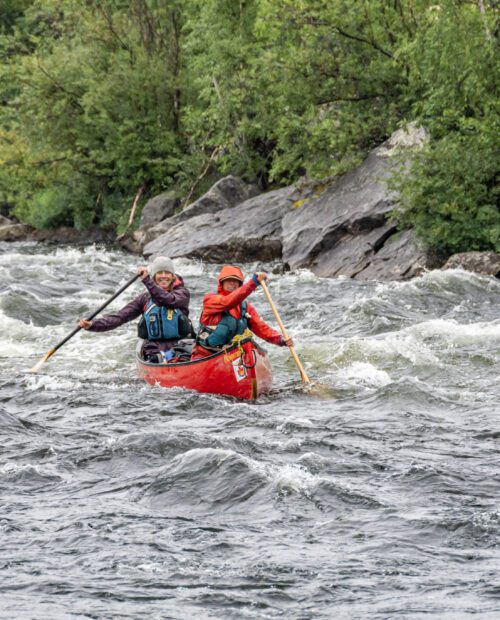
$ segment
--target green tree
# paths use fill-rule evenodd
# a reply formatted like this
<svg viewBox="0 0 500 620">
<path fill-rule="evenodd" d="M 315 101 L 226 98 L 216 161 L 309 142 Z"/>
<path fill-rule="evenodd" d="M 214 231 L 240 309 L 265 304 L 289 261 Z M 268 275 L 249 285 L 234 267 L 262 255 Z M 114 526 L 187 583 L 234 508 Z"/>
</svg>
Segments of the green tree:
<svg viewBox="0 0 500 620">
<path fill-rule="evenodd" d="M 498 247 L 497 171 L 495 141 L 498 130 L 498 93 L 497 14 L 493 0 L 237 0 L 8 0 L 0 21 L 0 201 L 14 204 L 20 218 L 41 227 L 63 223 L 79 226 L 120 226 L 139 187 L 147 196 L 171 187 L 190 200 L 223 173 L 238 174 L 265 187 L 292 182 L 302 175 L 319 178 L 348 171 L 398 127 L 414 120 L 430 129 L 430 145 L 418 153 L 410 171 L 396 182 L 403 198 L 397 215 L 402 225 L 413 226 L 427 243 L 447 253 L 459 249 Z"/>
<path fill-rule="evenodd" d="M 429 246 L 445 255 L 455 252 L 471 250 L 500 250 L 500 212 L 498 206 L 498 142 L 499 128 L 497 78 L 499 73 L 498 56 L 492 34 L 493 16 L 484 4 L 469 3 L 448 1 L 428 8 L 424 16 L 425 22 L 408 45 L 400 49 L 399 55 L 409 67 L 409 78 L 406 96 L 412 103 L 411 115 L 431 131 L 430 145 L 416 155 L 410 174 L 401 176 L 396 184 L 401 194 L 401 206 L 396 215 L 403 226 L 415 226 L 416 232 Z"/>
<path fill-rule="evenodd" d="M 123 215 L 139 186 L 145 185 L 157 191 L 171 184 L 181 165 L 182 137 L 179 133 L 180 66 L 179 61 L 179 8 L 172 1 L 167 8 L 153 1 L 139 0 L 128 3 L 91 1 L 84 4 L 71 0 L 35 2 L 26 12 L 13 40 L 21 50 L 14 59 L 3 63 L 0 82 L 8 98 L 2 114 L 4 164 L 8 170 L 17 172 L 15 185 L 7 179 L 0 181 L 4 195 L 17 205 L 17 212 L 24 220 L 37 225 L 49 224 L 38 213 L 45 202 L 38 199 L 48 189 L 61 195 L 59 203 L 66 202 L 65 221 L 82 227 L 116 218 L 116 214 L 107 212 L 105 207 L 121 195 Z M 9 92 L 8 83 L 16 83 L 16 90 Z"/>
</svg>

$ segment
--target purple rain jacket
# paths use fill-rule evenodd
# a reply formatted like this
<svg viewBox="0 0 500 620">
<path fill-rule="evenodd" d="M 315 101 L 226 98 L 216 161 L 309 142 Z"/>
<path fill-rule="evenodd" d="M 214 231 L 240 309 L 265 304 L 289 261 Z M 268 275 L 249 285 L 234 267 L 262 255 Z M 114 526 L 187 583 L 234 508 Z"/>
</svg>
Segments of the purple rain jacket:
<svg viewBox="0 0 500 620">
<path fill-rule="evenodd" d="M 189 314 L 189 308 L 190 292 L 184 285 L 183 278 L 177 275 L 171 291 L 166 291 L 156 284 L 149 274 L 142 282 L 148 290 L 138 296 L 120 310 L 116 312 L 97 319 L 93 320 L 89 331 L 98 332 L 103 332 L 112 330 L 126 323 L 139 317 L 143 314 L 145 306 L 151 298 L 155 304 L 169 308 L 179 308 L 187 317 Z M 158 351 L 162 351 L 170 348 L 178 340 L 161 341 L 146 341 L 144 348 L 144 352 L 148 354 Z"/>
</svg>

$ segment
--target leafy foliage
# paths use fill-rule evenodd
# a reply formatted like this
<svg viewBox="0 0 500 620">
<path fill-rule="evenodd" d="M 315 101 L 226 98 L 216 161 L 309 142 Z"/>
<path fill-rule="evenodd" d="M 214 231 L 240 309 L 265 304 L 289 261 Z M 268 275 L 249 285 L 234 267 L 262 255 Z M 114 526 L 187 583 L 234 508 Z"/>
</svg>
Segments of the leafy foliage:
<svg viewBox="0 0 500 620">
<path fill-rule="evenodd" d="M 445 255 L 455 252 L 474 250 L 500 250 L 500 211 L 498 205 L 498 137 L 500 128 L 496 77 L 499 73 L 498 57 L 487 23 L 477 6 L 455 2 L 443 2 L 440 6 L 430 7 L 420 36 L 411 41 L 399 54 L 410 67 L 408 92 L 412 99 L 412 114 L 431 131 L 432 141 L 424 151 L 416 155 L 410 174 L 401 176 L 397 185 L 401 195 L 401 206 L 397 216 L 403 226 L 415 226 L 416 232 L 429 246 Z"/>
<path fill-rule="evenodd" d="M 238 174 L 265 187 L 292 182 L 302 175 L 317 177 L 339 174 L 351 168 L 401 124 L 415 120 L 430 129 L 431 143 L 417 155 L 410 172 L 397 181 L 403 199 L 397 215 L 403 225 L 412 225 L 427 243 L 444 251 L 498 247 L 495 138 L 499 126 L 495 77 L 498 73 L 496 12 L 493 1 L 439 0 L 307 0 L 171 0 L 167 3 L 148 0 L 8 0 L 0 18 L 0 202 L 15 205 L 18 217 L 41 228 L 65 223 L 77 226 L 122 226 L 138 187 L 145 187 L 144 198 L 169 188 L 193 197 L 221 174 Z"/>
<path fill-rule="evenodd" d="M 469 132 L 452 132 L 440 140 L 432 142 L 430 146 L 416 156 L 413 162 L 413 175 L 400 178 L 401 208 L 398 218 L 403 226 L 414 226 L 417 234 L 432 248 L 445 256 L 458 252 L 474 250 L 489 250 L 500 251 L 500 212 L 498 208 L 498 186 L 495 181 L 498 167 L 498 132 L 500 128 L 496 122 L 496 133 L 491 131 L 488 135 L 471 127 Z"/>
</svg>

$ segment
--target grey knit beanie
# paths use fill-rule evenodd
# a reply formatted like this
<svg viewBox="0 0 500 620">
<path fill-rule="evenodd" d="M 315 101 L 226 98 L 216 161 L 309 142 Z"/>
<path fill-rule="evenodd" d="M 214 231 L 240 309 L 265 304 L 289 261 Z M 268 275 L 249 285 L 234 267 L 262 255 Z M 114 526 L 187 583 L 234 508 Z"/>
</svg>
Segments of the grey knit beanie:
<svg viewBox="0 0 500 620">
<path fill-rule="evenodd" d="M 169 257 L 159 256 L 153 260 L 150 269 L 150 273 L 153 278 L 158 272 L 165 271 L 170 273 L 175 274 L 173 261 Z"/>
</svg>

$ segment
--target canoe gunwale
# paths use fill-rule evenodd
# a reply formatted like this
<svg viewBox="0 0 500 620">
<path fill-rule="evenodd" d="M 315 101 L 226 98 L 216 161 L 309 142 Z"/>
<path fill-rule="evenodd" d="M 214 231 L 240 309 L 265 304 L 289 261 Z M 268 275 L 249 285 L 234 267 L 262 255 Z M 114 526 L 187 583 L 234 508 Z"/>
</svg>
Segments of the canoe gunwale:
<svg viewBox="0 0 500 620">
<path fill-rule="evenodd" d="M 174 362 L 154 363 L 148 362 L 141 357 L 136 349 L 136 361 L 142 365 L 157 368 L 166 368 L 183 367 L 212 360 L 222 355 L 226 355 L 239 347 L 239 344 L 234 344 L 224 350 L 215 352 L 211 355 L 200 358 L 195 360 L 191 360 L 183 362 Z M 251 342 L 254 347 L 265 355 L 268 355 L 265 349 L 257 344 L 251 337 L 241 339 L 240 344 L 243 345 L 246 343 Z M 142 349 L 142 344 L 138 344 L 137 349 Z"/>
</svg>

